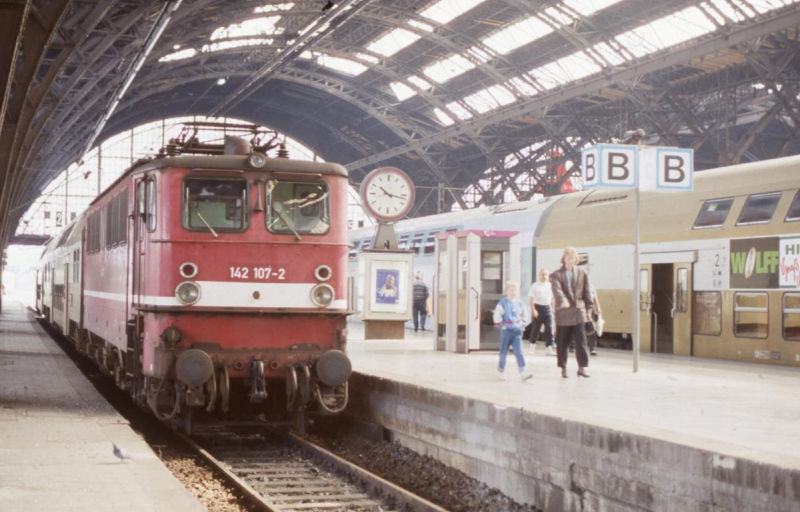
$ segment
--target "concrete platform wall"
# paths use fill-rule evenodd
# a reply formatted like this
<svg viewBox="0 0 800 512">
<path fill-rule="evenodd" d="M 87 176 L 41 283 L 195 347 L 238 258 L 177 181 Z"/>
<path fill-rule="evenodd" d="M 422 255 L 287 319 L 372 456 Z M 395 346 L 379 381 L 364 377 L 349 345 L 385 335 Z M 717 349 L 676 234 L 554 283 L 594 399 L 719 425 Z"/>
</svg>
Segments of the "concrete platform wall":
<svg viewBox="0 0 800 512">
<path fill-rule="evenodd" d="M 800 511 L 800 471 L 719 454 L 703 449 L 518 409 L 355 373 L 351 381 L 351 398 L 347 413 L 360 420 L 377 423 L 390 430 L 395 440 L 416 451 L 433 457 L 505 493 L 520 502 L 533 504 L 547 511 L 746 511 Z"/>
</svg>

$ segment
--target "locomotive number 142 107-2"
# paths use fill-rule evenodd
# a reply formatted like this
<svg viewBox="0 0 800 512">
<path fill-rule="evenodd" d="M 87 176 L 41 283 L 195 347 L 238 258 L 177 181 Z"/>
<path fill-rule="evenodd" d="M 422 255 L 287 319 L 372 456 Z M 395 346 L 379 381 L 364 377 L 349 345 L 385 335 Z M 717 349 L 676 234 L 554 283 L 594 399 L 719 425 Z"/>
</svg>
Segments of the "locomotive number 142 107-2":
<svg viewBox="0 0 800 512">
<path fill-rule="evenodd" d="M 263 280 L 268 280 L 272 279 L 277 280 L 284 280 L 286 272 L 283 267 L 275 268 L 268 266 L 250 267 L 242 266 L 230 266 L 229 269 L 231 279 L 235 279 L 246 280 L 250 279 Z"/>
</svg>

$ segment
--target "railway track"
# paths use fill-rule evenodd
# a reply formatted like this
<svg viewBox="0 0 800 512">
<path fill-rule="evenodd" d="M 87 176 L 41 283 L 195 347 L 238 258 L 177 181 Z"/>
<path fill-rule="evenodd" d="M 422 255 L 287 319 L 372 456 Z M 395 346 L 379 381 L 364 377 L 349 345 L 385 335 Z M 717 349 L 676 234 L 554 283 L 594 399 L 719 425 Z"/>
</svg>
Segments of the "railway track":
<svg viewBox="0 0 800 512">
<path fill-rule="evenodd" d="M 297 436 L 267 429 L 263 424 L 239 424 L 213 423 L 198 426 L 192 438 L 184 438 L 206 461 L 222 473 L 236 487 L 264 510 L 272 512 L 306 512 L 310 511 L 349 512 L 446 512 L 446 510 L 391 483 Z"/>
</svg>

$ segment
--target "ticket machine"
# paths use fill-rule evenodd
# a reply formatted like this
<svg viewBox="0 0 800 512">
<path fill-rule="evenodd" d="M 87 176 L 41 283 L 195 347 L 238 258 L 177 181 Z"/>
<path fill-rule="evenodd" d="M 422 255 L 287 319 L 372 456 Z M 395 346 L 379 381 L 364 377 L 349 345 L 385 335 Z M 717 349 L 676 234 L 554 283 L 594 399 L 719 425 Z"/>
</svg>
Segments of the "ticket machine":
<svg viewBox="0 0 800 512">
<path fill-rule="evenodd" d="M 436 272 L 434 279 L 434 302 L 436 325 L 435 349 L 463 353 L 476 350 L 496 350 L 499 346 L 497 330 L 494 326 L 492 315 L 497 302 L 502 298 L 505 283 L 510 280 L 519 283 L 521 272 L 519 235 L 517 231 L 470 230 L 440 234 L 437 238 L 435 250 Z"/>
</svg>

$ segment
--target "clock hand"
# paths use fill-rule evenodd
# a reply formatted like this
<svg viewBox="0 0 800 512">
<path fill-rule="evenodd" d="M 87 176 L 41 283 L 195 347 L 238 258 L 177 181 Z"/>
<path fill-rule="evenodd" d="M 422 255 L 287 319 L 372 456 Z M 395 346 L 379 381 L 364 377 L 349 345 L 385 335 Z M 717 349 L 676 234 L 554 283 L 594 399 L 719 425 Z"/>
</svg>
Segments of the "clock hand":
<svg viewBox="0 0 800 512">
<path fill-rule="evenodd" d="M 399 197 L 389 192 L 384 188 L 379 186 L 380 190 L 386 195 L 392 198 Z"/>
</svg>

